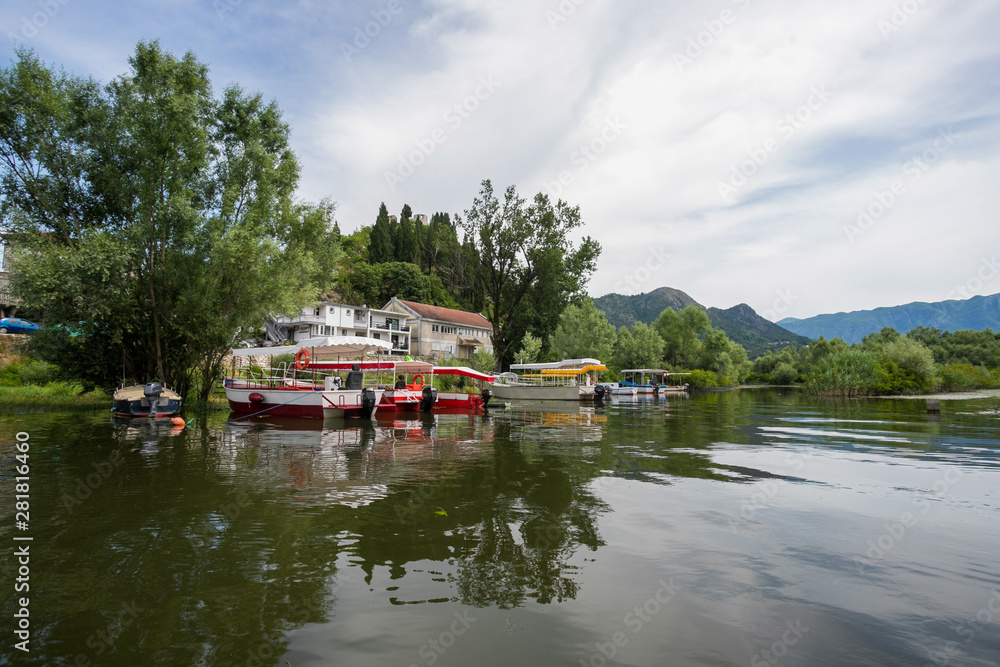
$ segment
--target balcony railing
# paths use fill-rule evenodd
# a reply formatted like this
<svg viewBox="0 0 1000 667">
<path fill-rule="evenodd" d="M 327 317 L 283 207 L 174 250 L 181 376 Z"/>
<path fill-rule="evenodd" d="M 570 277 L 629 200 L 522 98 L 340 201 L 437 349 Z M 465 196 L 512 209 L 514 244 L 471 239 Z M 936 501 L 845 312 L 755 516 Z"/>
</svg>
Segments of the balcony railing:
<svg viewBox="0 0 1000 667">
<path fill-rule="evenodd" d="M 275 323 L 282 324 L 298 324 L 302 323 L 317 324 L 325 324 L 327 320 L 323 317 L 314 315 L 297 315 L 293 317 L 281 316 L 274 318 Z"/>
<path fill-rule="evenodd" d="M 406 333 L 410 333 L 410 327 L 406 326 L 401 326 L 397 324 L 393 324 L 373 322 L 370 328 L 389 331 L 397 331 Z"/>
</svg>

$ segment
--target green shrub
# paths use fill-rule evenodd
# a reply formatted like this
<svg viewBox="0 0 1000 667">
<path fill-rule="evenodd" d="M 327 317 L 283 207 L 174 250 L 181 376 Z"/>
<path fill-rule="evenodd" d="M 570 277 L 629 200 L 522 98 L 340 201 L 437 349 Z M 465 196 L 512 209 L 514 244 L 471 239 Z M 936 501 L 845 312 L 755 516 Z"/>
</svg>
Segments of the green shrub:
<svg viewBox="0 0 1000 667">
<path fill-rule="evenodd" d="M 770 377 L 771 384 L 786 385 L 795 382 L 798 378 L 798 372 L 794 366 L 786 362 L 779 362 L 772 371 Z"/>
<path fill-rule="evenodd" d="M 969 390 L 1000 387 L 1000 369 L 995 369 L 991 371 L 984 367 L 970 364 L 947 364 L 941 370 L 940 375 L 941 379 L 940 384 L 941 388 L 947 391 L 965 391 Z"/>
<path fill-rule="evenodd" d="M 875 352 L 850 349 L 832 353 L 820 360 L 807 384 L 811 390 L 821 395 L 847 397 L 883 395 L 891 392 L 891 375 L 882 356 Z"/>
<path fill-rule="evenodd" d="M 678 381 L 684 382 L 693 388 L 701 388 L 716 387 L 720 386 L 720 382 L 715 372 L 697 369 L 697 370 L 690 371 L 691 375 L 681 376 Z"/>
</svg>

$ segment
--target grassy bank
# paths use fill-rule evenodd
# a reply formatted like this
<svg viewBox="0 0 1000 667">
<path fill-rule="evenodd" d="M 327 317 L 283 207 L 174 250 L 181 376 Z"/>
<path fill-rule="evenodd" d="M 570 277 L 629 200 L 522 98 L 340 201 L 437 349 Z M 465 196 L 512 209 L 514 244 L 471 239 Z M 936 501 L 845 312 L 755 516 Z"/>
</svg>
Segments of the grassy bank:
<svg viewBox="0 0 1000 667">
<path fill-rule="evenodd" d="M 99 390 L 85 392 L 80 384 L 69 382 L 55 381 L 40 385 L 0 386 L 0 411 L 9 413 L 70 410 L 109 410 L 111 406 L 111 396 Z"/>
</svg>

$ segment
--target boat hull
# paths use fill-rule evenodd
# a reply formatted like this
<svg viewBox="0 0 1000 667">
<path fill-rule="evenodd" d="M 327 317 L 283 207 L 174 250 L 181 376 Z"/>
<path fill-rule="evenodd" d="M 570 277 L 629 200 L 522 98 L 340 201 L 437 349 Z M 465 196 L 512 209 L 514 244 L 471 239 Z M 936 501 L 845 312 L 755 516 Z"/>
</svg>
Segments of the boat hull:
<svg viewBox="0 0 1000 667">
<path fill-rule="evenodd" d="M 561 386 L 563 385 L 547 386 L 493 384 L 489 387 L 495 399 L 502 400 L 522 400 L 537 401 L 554 400 L 577 401 L 581 400 L 581 386 Z"/>
<path fill-rule="evenodd" d="M 260 413 L 286 417 L 329 419 L 361 417 L 363 412 L 362 390 L 337 390 L 307 389 L 299 387 L 277 387 L 249 382 L 232 381 L 226 383 L 225 391 L 231 411 L 242 414 L 253 414 Z M 382 390 L 375 390 L 375 405 L 372 414 L 377 410 L 382 399 Z"/>
<path fill-rule="evenodd" d="M 112 412 L 115 417 L 136 418 L 157 418 L 174 416 L 180 411 L 182 403 L 181 397 L 171 390 L 164 388 L 156 400 L 155 409 L 152 405 L 150 399 L 143 394 L 143 385 L 135 385 L 128 387 L 123 387 L 114 392 Z"/>
</svg>

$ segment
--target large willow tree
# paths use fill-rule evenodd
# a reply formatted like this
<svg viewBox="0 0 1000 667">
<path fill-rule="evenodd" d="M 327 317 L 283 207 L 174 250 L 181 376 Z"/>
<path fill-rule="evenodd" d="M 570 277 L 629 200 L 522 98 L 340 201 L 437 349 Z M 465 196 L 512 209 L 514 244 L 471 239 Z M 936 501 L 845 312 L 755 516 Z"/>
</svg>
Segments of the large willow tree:
<svg viewBox="0 0 1000 667">
<path fill-rule="evenodd" d="M 48 68 L 30 52 L 18 51 L 16 62 L 0 73 L 0 186 L 3 234 L 15 249 L 11 287 L 22 302 L 43 313 L 46 328 L 59 324 L 82 331 L 95 363 L 115 364 L 123 377 L 142 381 L 157 376 L 185 393 L 195 381 L 201 397 L 207 397 L 225 354 L 235 341 L 260 327 L 269 312 L 286 312 L 315 296 L 330 274 L 337 247 L 331 232 L 333 205 L 308 206 L 292 201 L 300 170 L 288 144 L 289 131 L 276 104 L 231 85 L 215 97 L 206 66 L 189 53 L 179 60 L 154 43 L 139 43 L 130 61 L 131 71 L 105 85 Z"/>
</svg>

